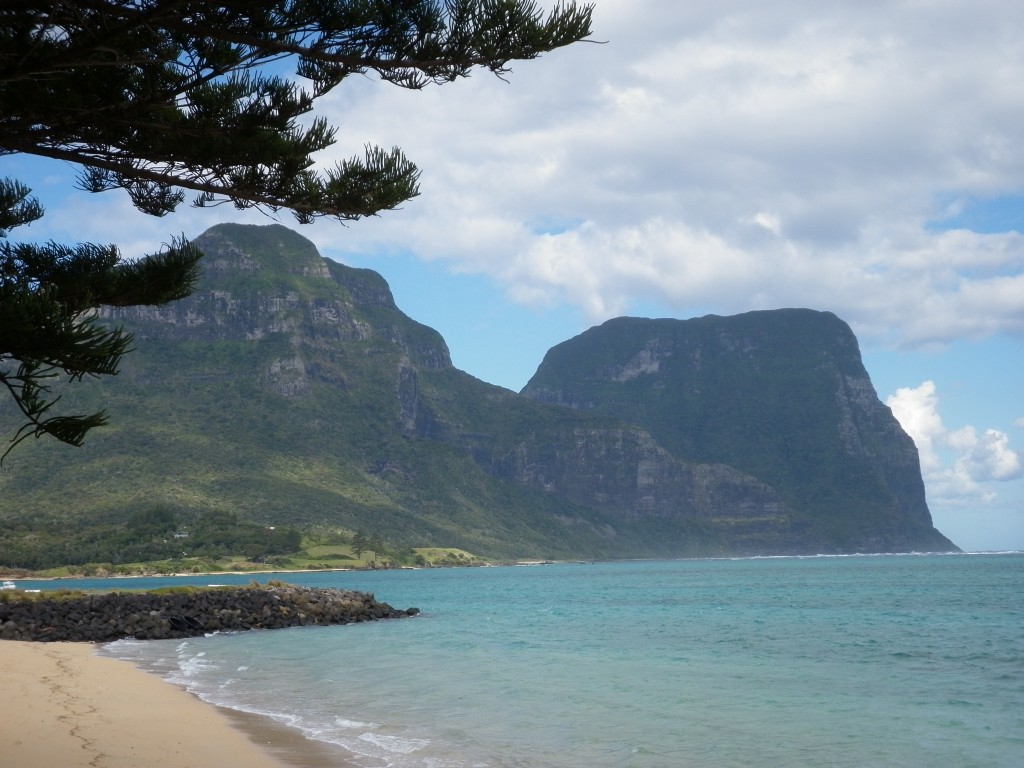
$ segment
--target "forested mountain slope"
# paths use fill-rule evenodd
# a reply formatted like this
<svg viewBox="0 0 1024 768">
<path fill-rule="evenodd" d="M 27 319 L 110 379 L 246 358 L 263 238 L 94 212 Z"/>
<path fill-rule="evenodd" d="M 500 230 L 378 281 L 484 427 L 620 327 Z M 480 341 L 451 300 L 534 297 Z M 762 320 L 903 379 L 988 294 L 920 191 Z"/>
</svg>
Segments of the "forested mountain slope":
<svg viewBox="0 0 1024 768">
<path fill-rule="evenodd" d="M 81 450 L 38 440 L 18 447 L 0 467 L 0 566 L 111 560 L 112 543 L 134 526 L 170 516 L 185 525 L 231 518 L 276 527 L 330 526 L 368 531 L 400 544 L 457 546 L 492 557 L 623 557 L 954 548 L 931 527 L 913 446 L 875 396 L 848 328 L 831 315 L 791 311 L 695 321 L 722 343 L 688 348 L 656 321 L 616 320 L 552 350 L 523 396 L 480 381 L 453 367 L 443 338 L 399 311 L 382 276 L 322 258 L 310 242 L 283 226 L 218 225 L 195 239 L 205 253 L 200 288 L 187 299 L 162 307 L 107 311 L 106 316 L 135 332 L 136 343 L 119 376 L 70 387 L 61 407 L 107 408 L 112 424 L 92 433 Z M 750 353 L 776 334 L 774 317 L 785 320 L 794 354 L 766 380 L 767 359 Z M 686 358 L 714 376 L 695 383 L 667 373 Z M 9 407 L 0 414 L 9 434 L 20 422 Z"/>
</svg>

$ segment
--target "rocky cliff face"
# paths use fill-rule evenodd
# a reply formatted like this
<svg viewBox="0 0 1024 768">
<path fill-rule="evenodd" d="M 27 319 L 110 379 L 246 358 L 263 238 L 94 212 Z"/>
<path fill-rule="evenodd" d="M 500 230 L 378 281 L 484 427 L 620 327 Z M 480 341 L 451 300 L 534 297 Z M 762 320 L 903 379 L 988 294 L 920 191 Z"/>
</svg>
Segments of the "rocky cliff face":
<svg viewBox="0 0 1024 768">
<path fill-rule="evenodd" d="M 915 446 L 885 405 L 880 402 L 861 361 L 856 339 L 848 326 L 832 314 L 805 310 L 777 310 L 726 317 L 711 316 L 688 321 L 627 318 L 612 320 L 550 350 L 523 393 L 536 400 L 621 419 L 645 428 L 663 446 L 682 461 L 727 465 L 765 484 L 778 494 L 779 504 L 773 523 L 801 531 L 792 541 L 793 549 L 860 551 L 953 548 L 931 525 Z M 731 512 L 719 505 L 719 515 L 738 521 L 750 517 L 744 511 Z"/>
<path fill-rule="evenodd" d="M 659 446 L 648 432 L 636 426 L 604 427 L 591 426 L 556 432 L 552 430 L 519 441 L 495 463 L 494 469 L 501 478 L 550 494 L 583 507 L 600 510 L 622 525 L 650 532 L 652 551 L 682 555 L 799 552 L 828 550 L 825 542 L 808 542 L 792 523 L 787 505 L 774 488 L 727 465 L 683 461 Z"/>
<path fill-rule="evenodd" d="M 492 556 L 622 557 L 953 549 L 931 526 L 913 445 L 875 395 L 848 327 L 832 315 L 797 310 L 680 322 L 619 318 L 551 350 L 523 395 L 486 384 L 454 368 L 441 335 L 403 315 L 380 275 L 322 259 L 310 242 L 283 227 L 220 225 L 195 240 L 205 253 L 201 283 L 194 295 L 169 307 L 108 311 L 105 316 L 135 333 L 135 351 L 125 359 L 121 376 L 73 388 L 64 405 L 108 409 L 112 426 L 97 432 L 81 452 L 41 443 L 10 456 L 0 476 L 0 551 L 24 553 L 26 563 L 47 546 L 69 547 L 47 533 L 74 513 L 76 552 L 88 560 L 89 542 L 136 513 L 169 508 L 179 516 L 228 513 L 273 525 L 327 525 L 375 533 L 396 544 L 455 546 Z"/>
<path fill-rule="evenodd" d="M 363 355 L 390 359 L 396 419 L 408 433 L 416 433 L 416 369 L 451 369 L 449 350 L 440 334 L 407 318 L 396 306 L 388 285 L 379 274 L 323 259 L 309 241 L 282 226 L 258 227 L 223 225 L 210 229 L 194 241 L 204 251 L 202 284 L 192 296 L 164 307 L 103 308 L 103 316 L 117 322 L 128 322 L 139 340 L 213 344 L 226 343 L 266 342 L 251 362 L 258 367 L 248 370 L 224 369 L 224 376 L 250 375 L 266 391 L 293 399 L 312 395 L 314 381 L 338 387 L 360 386 L 352 377 L 362 366 L 348 365 L 343 358 L 357 347 Z"/>
</svg>

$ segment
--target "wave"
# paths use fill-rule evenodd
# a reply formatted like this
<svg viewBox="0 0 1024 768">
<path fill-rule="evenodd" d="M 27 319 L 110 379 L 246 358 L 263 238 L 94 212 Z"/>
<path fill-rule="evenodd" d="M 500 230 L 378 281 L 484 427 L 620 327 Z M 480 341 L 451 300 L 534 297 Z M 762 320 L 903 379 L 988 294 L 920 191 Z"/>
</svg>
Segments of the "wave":
<svg viewBox="0 0 1024 768">
<path fill-rule="evenodd" d="M 394 732 L 394 728 L 381 723 L 336 715 L 314 698 L 306 702 L 281 696 L 284 688 L 273 690 L 273 705 L 260 700 L 250 678 L 247 685 L 243 677 L 252 670 L 260 677 L 259 661 L 236 658 L 232 661 L 212 658 L 212 653 L 202 649 L 203 639 L 175 642 L 122 639 L 100 647 L 102 655 L 129 662 L 189 692 L 208 704 L 267 719 L 296 730 L 308 739 L 344 750 L 346 762 L 399 768 L 403 765 L 424 765 L 423 760 L 406 760 L 431 745 L 430 739 Z M 217 654 L 225 654 L 224 649 L 218 647 Z"/>
</svg>

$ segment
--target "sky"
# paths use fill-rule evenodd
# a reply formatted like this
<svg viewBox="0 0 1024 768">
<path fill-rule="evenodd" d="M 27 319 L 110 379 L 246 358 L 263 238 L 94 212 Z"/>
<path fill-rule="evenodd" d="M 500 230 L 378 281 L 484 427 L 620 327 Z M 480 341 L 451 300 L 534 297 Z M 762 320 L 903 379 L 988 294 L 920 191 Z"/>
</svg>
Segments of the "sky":
<svg viewBox="0 0 1024 768">
<path fill-rule="evenodd" d="M 852 326 L 876 390 L 917 444 L 935 526 L 965 550 L 1024 550 L 1024 87 L 1024 4 L 993 0 L 778 0 L 596 0 L 593 39 L 520 64 L 503 80 L 482 71 L 456 83 L 413 92 L 357 76 L 319 101 L 316 112 L 338 127 L 338 143 L 316 158 L 327 167 L 367 145 L 400 146 L 422 170 L 421 195 L 394 211 L 347 225 L 326 221 L 302 227 L 284 213 L 278 221 L 311 238 L 326 257 L 378 271 L 388 280 L 400 309 L 445 336 L 455 365 L 480 379 L 519 391 L 550 347 L 610 318 L 623 315 L 684 318 L 790 306 L 832 311 Z M 116 243 L 129 258 L 153 252 L 176 235 L 194 236 L 220 221 L 272 223 L 275 217 L 231 208 L 188 209 L 158 220 L 135 211 L 120 191 L 92 195 L 72 190 L 75 168 L 19 156 L 0 157 L 0 173 L 26 181 L 47 207 L 47 217 L 11 237 Z"/>
</svg>

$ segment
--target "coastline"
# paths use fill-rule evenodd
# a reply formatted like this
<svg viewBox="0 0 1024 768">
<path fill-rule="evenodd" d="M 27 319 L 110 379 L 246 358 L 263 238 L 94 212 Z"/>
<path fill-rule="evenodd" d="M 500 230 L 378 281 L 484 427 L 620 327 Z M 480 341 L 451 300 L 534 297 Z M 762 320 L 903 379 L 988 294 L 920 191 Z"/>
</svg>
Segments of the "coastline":
<svg viewBox="0 0 1024 768">
<path fill-rule="evenodd" d="M 219 708 L 125 661 L 98 655 L 94 645 L 79 643 L 41 643 L 0 640 L 0 676 L 4 681 L 4 694 L 0 699 L 0 722 L 4 722 L 4 765 L 16 768 L 55 765 L 70 768 L 222 768 L 226 765 L 245 765 L 249 768 L 341 768 L 346 762 L 326 745 L 307 740 L 300 732 L 266 718 Z"/>
<path fill-rule="evenodd" d="M 269 717 L 221 707 L 198 700 L 204 707 L 212 707 L 225 716 L 231 727 L 245 734 L 282 768 L 358 768 L 342 752 L 340 747 L 307 738 L 297 729 L 276 721 Z"/>
<path fill-rule="evenodd" d="M 349 572 L 415 571 L 420 570 L 507 567 L 526 567 L 552 565 L 629 562 L 688 561 L 833 558 L 856 557 L 958 555 L 1007 555 L 1024 554 L 1024 550 L 925 550 L 799 554 L 750 555 L 709 555 L 701 557 L 648 557 L 597 559 L 526 559 L 478 564 L 380 567 L 376 568 L 337 567 L 326 568 L 233 570 L 116 574 L 90 576 L 78 575 L 40 575 L 29 571 L 0 567 L 0 578 L 16 584 L 20 582 L 47 582 L 105 580 L 169 579 L 178 578 L 212 578 L 220 576 L 262 576 Z"/>
</svg>

